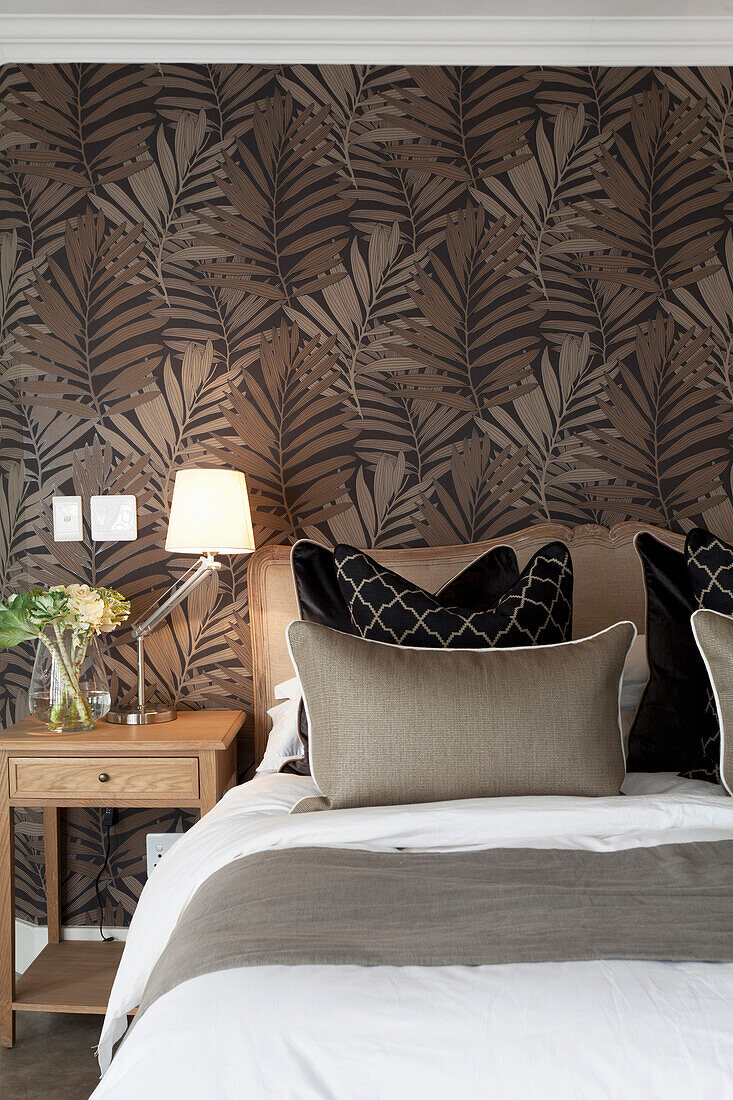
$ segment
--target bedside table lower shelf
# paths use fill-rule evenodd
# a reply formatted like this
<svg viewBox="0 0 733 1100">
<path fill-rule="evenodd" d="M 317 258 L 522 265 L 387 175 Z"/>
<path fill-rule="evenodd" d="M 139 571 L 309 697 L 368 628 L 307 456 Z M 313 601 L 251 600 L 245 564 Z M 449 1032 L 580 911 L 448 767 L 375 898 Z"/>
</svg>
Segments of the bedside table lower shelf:
<svg viewBox="0 0 733 1100">
<path fill-rule="evenodd" d="M 115 975 L 122 955 L 124 944 L 119 941 L 108 943 L 100 941 L 96 943 L 85 941 L 64 941 L 46 946 L 26 971 L 17 979 L 13 1010 L 97 1014 L 105 1013 Z"/>
</svg>

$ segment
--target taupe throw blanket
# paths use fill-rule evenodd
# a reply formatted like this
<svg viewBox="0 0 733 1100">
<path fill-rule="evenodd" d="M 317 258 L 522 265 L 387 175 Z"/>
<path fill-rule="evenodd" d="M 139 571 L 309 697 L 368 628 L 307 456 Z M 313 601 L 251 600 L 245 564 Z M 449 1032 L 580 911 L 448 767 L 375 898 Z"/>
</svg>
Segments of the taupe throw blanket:
<svg viewBox="0 0 733 1100">
<path fill-rule="evenodd" d="M 242 966 L 281 964 L 439 965 L 633 958 L 666 960 L 733 961 L 733 841 L 666 845 L 605 853 L 565 850 L 502 849 L 436 854 L 379 853 L 323 848 L 301 848 L 263 852 L 238 860 L 212 875 L 200 888 L 181 917 L 148 982 L 138 1016 L 161 995 L 186 980 L 202 974 Z"/>
</svg>

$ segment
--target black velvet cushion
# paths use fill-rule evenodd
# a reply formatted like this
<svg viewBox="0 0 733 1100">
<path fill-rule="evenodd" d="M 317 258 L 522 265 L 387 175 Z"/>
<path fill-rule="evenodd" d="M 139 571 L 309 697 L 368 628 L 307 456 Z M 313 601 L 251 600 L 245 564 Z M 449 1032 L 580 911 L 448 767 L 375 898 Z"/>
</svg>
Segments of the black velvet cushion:
<svg viewBox="0 0 733 1100">
<path fill-rule="evenodd" d="M 334 555 L 339 586 L 348 604 L 352 620 L 359 634 L 366 639 L 400 645 L 431 648 L 465 648 L 510 647 L 559 643 L 571 638 L 573 570 L 569 552 L 564 544 L 557 542 L 548 544 L 535 554 L 515 583 L 490 606 L 474 609 L 444 603 L 444 592 L 440 600 L 393 572 L 379 565 L 361 551 L 346 545 L 337 546 Z"/>
<path fill-rule="evenodd" d="M 690 624 L 691 613 L 698 607 L 684 553 L 673 550 L 648 533 L 640 533 L 634 541 L 643 565 L 647 600 L 646 634 L 650 675 L 630 731 L 627 764 L 628 771 L 673 771 L 690 777 L 717 780 L 717 764 L 709 748 L 716 737 L 717 721 L 709 706 L 709 683 L 706 668 L 697 648 Z"/>
<path fill-rule="evenodd" d="M 310 540 L 303 539 L 295 543 L 291 552 L 291 566 L 301 620 L 328 626 L 344 633 L 354 633 L 347 604 L 343 598 L 337 581 L 333 550 Z"/>
<path fill-rule="evenodd" d="M 348 607 L 338 583 L 334 558 L 334 551 L 310 540 L 301 540 L 293 546 L 291 557 L 292 570 L 301 619 L 315 622 L 349 634 L 355 633 Z M 497 546 L 483 554 L 441 588 L 435 598 L 442 603 L 480 609 L 490 606 L 515 583 L 520 574 L 515 552 L 509 546 Z M 301 702 L 299 713 L 299 734 L 305 750 L 302 757 L 283 766 L 281 770 L 298 774 L 310 774 L 308 754 L 308 728 L 305 710 Z"/>
</svg>

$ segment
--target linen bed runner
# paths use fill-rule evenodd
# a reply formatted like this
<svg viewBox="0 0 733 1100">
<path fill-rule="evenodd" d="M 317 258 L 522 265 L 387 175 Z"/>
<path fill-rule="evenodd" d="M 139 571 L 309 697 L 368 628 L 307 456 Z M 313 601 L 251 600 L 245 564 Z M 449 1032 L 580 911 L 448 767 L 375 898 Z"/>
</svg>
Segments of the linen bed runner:
<svg viewBox="0 0 733 1100">
<path fill-rule="evenodd" d="M 433 853 L 381 853 L 317 847 L 265 851 L 239 859 L 213 874 L 197 891 L 178 922 L 149 979 L 135 1020 L 157 999 L 181 983 L 207 973 L 248 966 L 287 965 L 443 966 L 602 959 L 645 959 L 669 961 L 733 961 L 733 841 L 709 841 L 601 852 L 558 849 L 502 849 Z"/>
</svg>

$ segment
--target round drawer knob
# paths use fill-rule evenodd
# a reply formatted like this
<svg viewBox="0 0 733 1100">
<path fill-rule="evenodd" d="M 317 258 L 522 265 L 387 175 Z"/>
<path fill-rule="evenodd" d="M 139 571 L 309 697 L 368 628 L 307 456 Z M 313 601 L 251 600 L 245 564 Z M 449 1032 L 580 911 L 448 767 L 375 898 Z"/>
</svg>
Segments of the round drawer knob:
<svg viewBox="0 0 733 1100">
<path fill-rule="evenodd" d="M 105 783 L 109 780 L 109 776 L 107 773 L 103 772 L 99 774 L 98 779 L 100 783 Z"/>
</svg>

